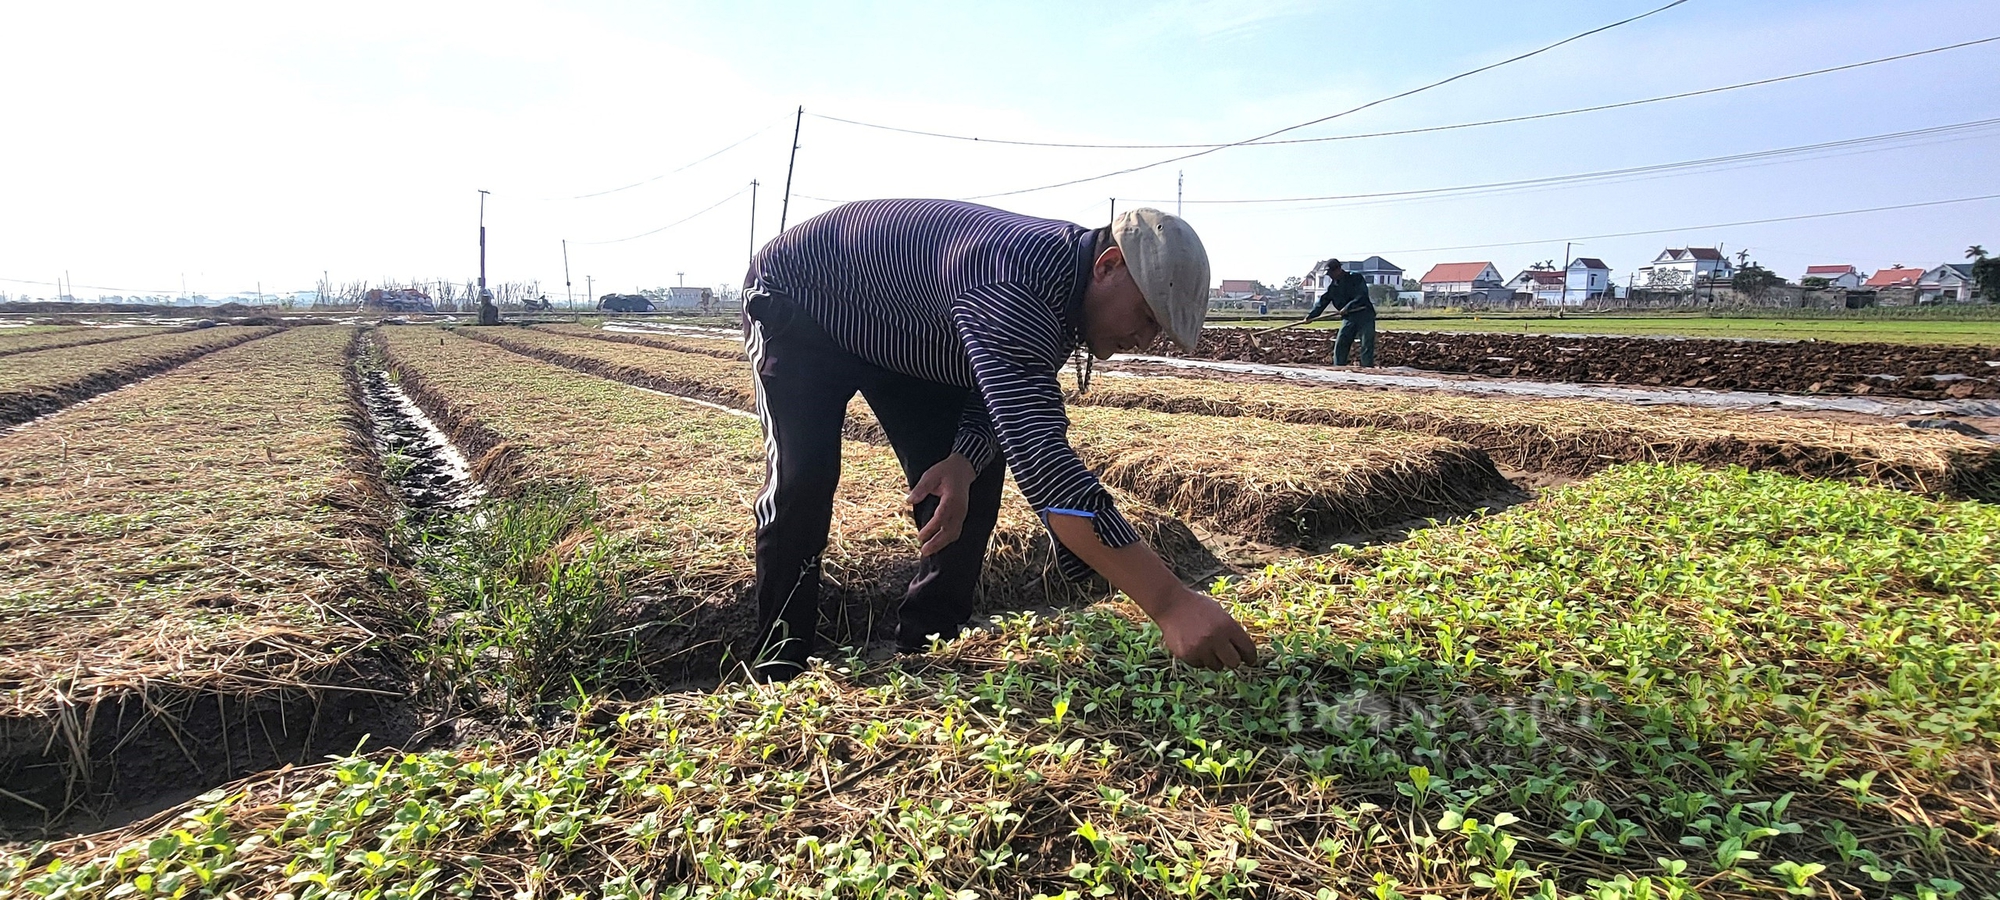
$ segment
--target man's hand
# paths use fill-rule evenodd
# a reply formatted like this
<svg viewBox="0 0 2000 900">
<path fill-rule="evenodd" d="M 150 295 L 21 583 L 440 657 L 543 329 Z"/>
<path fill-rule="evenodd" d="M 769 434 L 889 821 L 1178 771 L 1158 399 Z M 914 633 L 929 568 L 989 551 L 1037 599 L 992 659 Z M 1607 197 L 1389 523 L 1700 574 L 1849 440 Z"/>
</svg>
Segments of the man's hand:
<svg viewBox="0 0 2000 900">
<path fill-rule="evenodd" d="M 977 474 L 966 456 L 954 453 L 927 470 L 907 496 L 906 502 L 914 507 L 930 496 L 936 496 L 940 499 L 931 519 L 919 530 L 920 556 L 927 557 L 943 550 L 958 539 L 967 513 L 970 487 Z"/>
<path fill-rule="evenodd" d="M 1244 664 L 1254 664 L 1258 658 L 1255 644 L 1241 626 L 1214 599 L 1203 593 L 1176 584 L 1176 595 L 1162 599 L 1152 616 L 1162 632 L 1164 645 L 1175 658 L 1200 668 L 1213 669 L 1232 669 Z"/>
</svg>

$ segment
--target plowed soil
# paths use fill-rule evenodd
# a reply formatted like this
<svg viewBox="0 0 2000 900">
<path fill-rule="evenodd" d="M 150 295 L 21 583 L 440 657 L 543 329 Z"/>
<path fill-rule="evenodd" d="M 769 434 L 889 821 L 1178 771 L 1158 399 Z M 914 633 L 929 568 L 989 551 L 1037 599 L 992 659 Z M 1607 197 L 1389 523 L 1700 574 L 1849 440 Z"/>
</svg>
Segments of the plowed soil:
<svg viewBox="0 0 2000 900">
<path fill-rule="evenodd" d="M 1526 380 L 1799 393 L 1859 394 L 1914 398 L 2000 398 L 2000 347 L 1797 341 L 1749 341 L 1385 331 L 1378 333 L 1377 365 Z M 1182 353 L 1163 340 L 1151 352 L 1162 355 L 1277 364 L 1331 364 L 1334 331 L 1291 331 L 1258 336 L 1246 329 L 1223 328 L 1206 330 L 1196 353 Z"/>
</svg>

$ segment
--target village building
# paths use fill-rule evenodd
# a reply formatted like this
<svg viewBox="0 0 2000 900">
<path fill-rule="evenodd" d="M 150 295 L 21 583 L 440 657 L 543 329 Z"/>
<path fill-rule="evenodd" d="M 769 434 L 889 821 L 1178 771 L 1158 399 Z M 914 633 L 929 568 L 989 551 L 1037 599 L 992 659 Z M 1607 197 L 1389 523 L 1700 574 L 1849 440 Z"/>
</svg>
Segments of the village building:
<svg viewBox="0 0 2000 900">
<path fill-rule="evenodd" d="M 1718 248 L 1702 247 L 1666 248 L 1651 263 L 1636 270 L 1636 281 L 1642 287 L 1688 287 L 1700 282 L 1727 281 L 1735 275 L 1734 268 Z"/>
<path fill-rule="evenodd" d="M 1864 287 L 1880 290 L 1887 289 L 1915 289 L 1925 273 L 1925 269 L 1896 266 L 1878 270 L 1864 282 Z"/>
<path fill-rule="evenodd" d="M 1917 281 L 1917 303 L 1962 302 L 1971 300 L 1975 296 L 1976 288 L 1970 263 L 1946 263 L 1926 271 Z"/>
<path fill-rule="evenodd" d="M 1511 302 L 1513 291 L 1508 287 L 1497 269 L 1488 260 L 1478 262 L 1444 263 L 1435 265 L 1420 280 L 1425 304 L 1444 304 L 1460 302 Z"/>
<path fill-rule="evenodd" d="M 1842 264 L 1830 264 L 1826 265 L 1809 265 L 1801 279 L 1802 284 L 1807 279 L 1822 279 L 1826 281 L 1826 286 L 1830 288 L 1852 289 L 1861 287 L 1866 280 L 1854 266 Z"/>
</svg>

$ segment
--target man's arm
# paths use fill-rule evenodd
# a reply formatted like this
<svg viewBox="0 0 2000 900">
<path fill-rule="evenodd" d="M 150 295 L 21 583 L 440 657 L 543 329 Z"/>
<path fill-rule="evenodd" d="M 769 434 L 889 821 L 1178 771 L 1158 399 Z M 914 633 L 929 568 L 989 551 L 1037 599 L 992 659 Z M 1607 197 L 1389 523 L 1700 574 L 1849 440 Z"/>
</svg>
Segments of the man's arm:
<svg viewBox="0 0 2000 900">
<path fill-rule="evenodd" d="M 1052 510 L 1044 517 L 1059 541 L 1135 602 L 1160 627 L 1166 647 L 1175 658 L 1203 668 L 1232 668 L 1257 661 L 1257 649 L 1245 630 L 1214 599 L 1181 583 L 1154 550 L 1142 542 L 1120 547 L 1106 547 L 1086 518 Z"/>
<path fill-rule="evenodd" d="M 1134 599 L 1161 627 L 1167 648 L 1178 657 L 1200 665 L 1232 665 L 1254 656 L 1254 645 L 1213 599 L 1184 587 L 1117 509 L 1109 493 L 1083 463 L 1067 440 L 1068 423 L 1057 376 L 1064 349 L 1060 325 L 1043 300 L 1019 285 L 1003 284 L 982 287 L 955 303 L 954 319 L 965 345 L 1000 444 L 1018 486 L 1051 530 L 1066 574 L 1075 577 L 1087 565 Z M 962 466 L 947 461 L 961 475 Z"/>
</svg>

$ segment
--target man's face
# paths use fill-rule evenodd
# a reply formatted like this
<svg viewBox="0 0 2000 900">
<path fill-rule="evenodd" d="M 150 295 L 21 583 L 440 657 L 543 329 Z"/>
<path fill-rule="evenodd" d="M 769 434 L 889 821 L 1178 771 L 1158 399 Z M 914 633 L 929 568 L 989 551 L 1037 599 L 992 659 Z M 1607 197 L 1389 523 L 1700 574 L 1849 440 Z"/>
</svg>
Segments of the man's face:
<svg viewBox="0 0 2000 900">
<path fill-rule="evenodd" d="M 1091 280 L 1084 299 L 1084 334 L 1086 346 L 1097 359 L 1107 359 L 1115 353 L 1144 349 L 1155 341 L 1162 328 L 1126 266 L 1120 249 L 1114 246 L 1103 251 L 1093 265 Z"/>
<path fill-rule="evenodd" d="M 1345 271 L 1343 265 L 1333 265 L 1328 270 L 1328 276 L 1336 279 L 1342 276 Z"/>
</svg>

